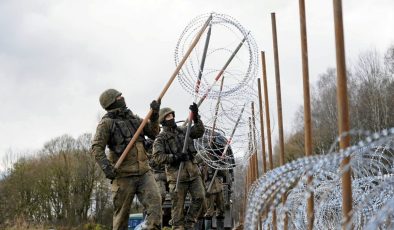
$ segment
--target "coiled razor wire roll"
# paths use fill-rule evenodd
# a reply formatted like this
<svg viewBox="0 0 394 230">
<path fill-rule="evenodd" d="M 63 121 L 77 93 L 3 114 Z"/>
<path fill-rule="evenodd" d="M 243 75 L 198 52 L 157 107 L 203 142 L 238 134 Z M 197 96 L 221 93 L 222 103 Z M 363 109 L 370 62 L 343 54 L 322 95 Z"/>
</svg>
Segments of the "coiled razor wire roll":
<svg viewBox="0 0 394 230">
<path fill-rule="evenodd" d="M 306 212 L 306 200 L 313 191 L 315 203 L 315 216 L 314 229 L 336 229 L 341 227 L 342 220 L 341 203 L 341 177 L 344 170 L 340 170 L 340 164 L 345 157 L 351 156 L 350 165 L 353 177 L 352 186 L 354 202 L 352 222 L 355 229 L 367 227 L 374 230 L 376 226 L 384 228 L 393 226 L 393 219 L 381 219 L 382 216 L 393 217 L 388 205 L 392 203 L 393 197 L 394 145 L 394 127 L 375 134 L 366 133 L 367 137 L 359 143 L 338 152 L 333 152 L 327 155 L 319 155 L 302 158 L 270 171 L 253 184 L 249 192 L 245 220 L 245 229 L 255 229 L 264 210 L 276 210 L 279 217 L 277 223 L 279 228 L 283 228 L 285 212 L 288 217 L 288 221 L 290 229 L 305 229 L 307 225 Z M 267 228 L 272 227 L 272 215 L 270 211 L 263 221 L 263 226 Z M 287 194 L 287 201 L 282 205 L 281 196 Z M 313 184 L 307 184 L 308 176 L 313 176 Z M 360 135 L 360 132 L 352 132 L 346 135 Z"/>
<path fill-rule="evenodd" d="M 210 15 L 212 18 L 210 26 L 211 31 L 205 60 L 198 92 L 196 92 L 196 83 L 199 77 L 201 63 L 208 32 L 205 33 L 185 63 L 179 74 L 178 79 L 183 88 L 189 93 L 197 98 L 203 98 L 212 99 L 200 105 L 199 109 L 206 128 L 204 136 L 194 142 L 201 158 L 211 167 L 217 169 L 229 169 L 235 167 L 235 155 L 242 155 L 244 159 L 249 158 L 253 151 L 247 139 L 250 128 L 247 119 L 252 116 L 249 105 L 250 101 L 256 100 L 257 92 L 253 89 L 258 70 L 258 48 L 251 34 L 238 22 L 230 16 L 216 13 L 199 15 L 189 23 L 183 31 L 177 43 L 174 56 L 176 66 L 183 56 L 201 27 Z M 244 103 L 248 104 L 231 141 L 231 145 L 227 153 L 223 154 L 225 147 L 229 141 L 229 136 L 233 129 L 241 109 Z M 227 68 L 222 72 L 223 66 L 229 62 Z M 224 80 L 224 84 L 220 87 L 220 80 Z M 253 131 L 259 135 L 259 131 Z M 254 119 L 259 120 L 257 115 Z"/>
<path fill-rule="evenodd" d="M 236 55 L 224 73 L 225 77 L 227 74 L 225 89 L 221 92 L 221 96 L 226 96 L 235 93 L 251 82 L 257 76 L 258 58 L 258 48 L 252 36 L 240 23 L 230 16 L 224 14 L 212 13 L 198 16 L 189 23 L 183 31 L 177 43 L 175 51 L 175 64 L 177 65 L 183 56 L 201 27 L 210 15 L 212 15 L 212 22 L 211 20 L 212 31 L 211 35 L 199 92 L 201 98 L 210 87 L 219 72 L 242 39 L 246 36 L 246 41 Z M 184 89 L 191 94 L 195 94 L 195 86 L 198 78 L 200 65 L 204 46 L 205 34 L 193 51 L 184 65 L 179 74 L 178 80 Z M 208 98 L 217 98 L 219 95 L 219 85 L 215 85 L 208 95 Z"/>
<path fill-rule="evenodd" d="M 248 121 L 253 119 L 253 115 L 251 112 L 251 103 L 246 103 L 245 109 L 239 122 L 231 141 L 230 146 L 226 154 L 222 154 L 224 149 L 229 140 L 231 134 L 236 122 L 238 116 L 243 105 L 239 105 L 238 103 L 231 103 L 232 101 L 223 100 L 220 102 L 225 104 L 218 107 L 226 106 L 226 109 L 220 109 L 217 116 L 209 115 L 209 111 L 203 115 L 204 124 L 206 125 L 205 132 L 202 138 L 197 139 L 194 144 L 199 153 L 200 156 L 210 167 L 221 170 L 232 168 L 236 166 L 236 164 L 247 164 L 248 160 L 256 151 L 261 139 L 259 130 L 256 126 L 260 121 L 259 113 L 255 112 L 254 117 L 255 121 L 255 125 Z M 230 110 L 233 110 L 233 116 L 231 119 L 228 114 Z M 213 121 L 216 121 L 216 126 L 213 132 L 212 131 Z M 234 161 L 235 156 L 236 157 L 243 160 Z M 218 158 L 218 154 L 222 155 L 222 157 Z"/>
</svg>

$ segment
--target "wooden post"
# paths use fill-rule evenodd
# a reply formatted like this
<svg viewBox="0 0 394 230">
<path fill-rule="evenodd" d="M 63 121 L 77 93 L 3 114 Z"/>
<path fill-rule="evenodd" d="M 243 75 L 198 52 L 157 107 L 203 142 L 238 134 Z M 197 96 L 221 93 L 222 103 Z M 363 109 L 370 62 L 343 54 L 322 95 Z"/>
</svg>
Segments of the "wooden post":
<svg viewBox="0 0 394 230">
<path fill-rule="evenodd" d="M 254 102 L 251 102 L 252 120 L 252 125 L 253 137 L 253 141 L 255 156 L 255 163 L 256 177 L 255 179 L 257 180 L 259 176 L 258 161 L 257 146 L 256 129 L 255 115 Z"/>
<path fill-rule="evenodd" d="M 276 20 L 275 13 L 271 13 L 271 14 L 273 41 L 275 72 L 276 84 L 277 104 L 278 118 L 279 138 L 280 160 L 280 165 L 285 165 L 284 144 L 283 124 L 282 111 L 281 88 L 280 79 L 279 57 L 277 39 Z M 288 226 L 287 225 L 287 215 L 285 216 L 284 225 L 284 229 L 287 230 Z M 284 203 L 286 199 L 286 198 L 285 194 L 282 198 L 282 202 Z"/>
<path fill-rule="evenodd" d="M 278 119 L 279 137 L 280 159 L 280 165 L 284 165 L 285 161 L 284 156 L 284 142 L 283 125 L 282 110 L 281 89 L 280 76 L 279 59 L 278 48 L 277 37 L 276 22 L 275 13 L 271 13 L 272 27 L 273 41 L 274 57 L 275 71 L 276 87 L 277 103 Z"/>
<path fill-rule="evenodd" d="M 265 145 L 264 126 L 263 112 L 262 99 L 261 82 L 259 77 L 258 80 L 258 91 L 259 97 L 260 121 L 261 136 L 262 152 L 262 165 L 263 173 L 266 173 L 267 171 L 266 158 Z"/>
<path fill-rule="evenodd" d="M 249 159 L 249 163 L 251 171 L 251 185 L 254 182 L 255 178 L 255 171 L 254 156 L 253 143 L 252 130 L 251 121 L 251 117 L 248 117 L 249 133 L 248 132 L 249 144 L 249 151 L 253 151 Z"/>
<path fill-rule="evenodd" d="M 268 93 L 267 79 L 266 68 L 265 54 L 264 51 L 261 51 L 262 63 L 263 80 L 264 86 L 264 98 L 265 102 L 266 120 L 267 139 L 268 145 L 268 153 L 270 170 L 274 169 L 273 168 L 272 145 L 271 135 L 270 116 L 269 102 Z"/>
<path fill-rule="evenodd" d="M 305 0 L 299 0 L 300 25 L 301 44 L 302 52 L 302 61 L 303 81 L 304 103 L 304 122 L 305 138 L 304 136 L 305 144 L 305 156 L 310 156 L 313 154 L 312 145 L 312 136 L 311 113 L 310 100 L 309 77 L 308 58 L 307 35 L 306 25 L 305 4 Z M 307 209 L 308 229 L 311 230 L 313 229 L 314 215 L 314 195 L 315 194 L 311 193 L 307 201 Z M 308 184 L 311 184 L 313 179 L 310 175 L 308 178 Z"/>
<path fill-rule="evenodd" d="M 334 17 L 335 35 L 336 53 L 337 75 L 337 96 L 338 120 L 339 136 L 350 130 L 349 116 L 347 92 L 347 84 L 346 65 L 344 39 L 342 9 L 342 0 L 333 0 Z M 344 219 L 342 228 L 345 229 L 353 228 L 351 223 L 352 199 L 351 174 L 351 170 L 349 164 L 350 160 L 349 156 L 341 162 L 341 169 L 344 170 L 344 168 L 349 166 L 349 169 L 342 174 L 342 205 L 343 219 Z M 340 144 L 340 148 L 344 149 L 350 145 L 350 136 L 341 137 Z"/>
<path fill-rule="evenodd" d="M 267 78 L 266 69 L 265 52 L 261 50 L 262 64 L 263 79 L 264 87 L 264 96 L 265 100 L 266 116 L 266 124 L 268 147 L 268 152 L 269 160 L 270 170 L 273 170 L 273 160 L 271 134 L 270 117 L 269 102 L 268 93 Z M 273 217 L 272 219 L 273 229 L 276 230 L 277 228 L 277 221 L 276 212 L 274 209 L 272 213 Z"/>
</svg>

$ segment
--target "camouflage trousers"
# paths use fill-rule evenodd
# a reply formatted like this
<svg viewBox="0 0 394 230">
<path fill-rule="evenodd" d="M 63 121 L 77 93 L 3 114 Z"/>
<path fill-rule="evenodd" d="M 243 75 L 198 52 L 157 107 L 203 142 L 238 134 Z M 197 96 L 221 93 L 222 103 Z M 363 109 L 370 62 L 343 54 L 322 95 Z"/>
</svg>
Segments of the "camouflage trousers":
<svg viewBox="0 0 394 230">
<path fill-rule="evenodd" d="M 112 193 L 114 209 L 113 220 L 113 230 L 128 230 L 128 223 L 130 208 L 135 195 L 137 195 L 138 200 L 142 203 L 146 212 L 146 216 L 145 229 L 160 229 L 161 225 L 162 212 L 161 205 L 161 199 L 158 186 L 155 181 L 153 174 L 149 171 L 142 176 L 133 176 L 117 178 L 112 182 Z"/>
<path fill-rule="evenodd" d="M 201 177 L 198 177 L 192 181 L 180 182 L 175 194 L 175 183 L 170 183 L 169 187 L 171 196 L 172 204 L 171 215 L 172 219 L 172 223 L 173 229 L 179 230 L 186 229 L 192 229 L 197 220 L 205 197 L 205 193 Z M 189 191 L 191 198 L 191 203 L 188 211 L 185 217 L 184 212 L 184 205 L 186 196 Z"/>
<path fill-rule="evenodd" d="M 216 211 L 216 217 L 220 217 L 218 218 L 224 217 L 224 199 L 223 192 L 219 192 L 217 193 L 207 194 L 206 202 L 207 204 L 207 210 L 205 214 L 205 217 L 213 217 L 213 216 L 215 212 Z M 216 210 L 215 209 L 216 206 Z"/>
<path fill-rule="evenodd" d="M 161 195 L 162 203 L 163 204 L 165 200 L 166 196 L 166 187 L 168 182 L 166 181 L 166 177 L 165 172 L 161 173 L 155 173 L 155 175 L 154 176 L 156 181 Z"/>
</svg>

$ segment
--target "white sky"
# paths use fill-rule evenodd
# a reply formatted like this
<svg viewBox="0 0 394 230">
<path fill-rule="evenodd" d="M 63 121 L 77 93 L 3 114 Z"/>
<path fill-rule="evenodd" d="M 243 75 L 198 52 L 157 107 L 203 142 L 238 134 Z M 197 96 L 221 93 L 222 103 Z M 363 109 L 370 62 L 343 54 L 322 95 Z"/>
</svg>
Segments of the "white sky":
<svg viewBox="0 0 394 230">
<path fill-rule="evenodd" d="M 59 0 L 55 1 L 39 0 L 1 0 L 0 5 L 0 98 L 1 102 L 0 123 L 0 162 L 7 151 L 20 152 L 41 148 L 46 141 L 63 134 L 69 134 L 76 137 L 85 132 L 94 132 L 98 121 L 98 115 L 104 113 L 98 102 L 99 93 L 108 88 L 116 88 L 123 92 L 129 107 L 142 117 L 147 113 L 149 102 L 157 97 L 175 68 L 174 61 L 174 48 L 182 31 L 192 18 L 204 13 L 215 12 L 231 15 L 252 33 L 260 49 L 266 51 L 270 102 L 272 122 L 276 122 L 276 97 L 274 77 L 270 12 L 276 12 L 282 91 L 284 127 L 290 132 L 295 111 L 303 103 L 298 7 L 298 0 L 237 0 L 201 0 L 197 1 L 185 0 L 119 0 L 115 1 L 99 0 Z M 394 0 L 343 0 L 346 57 L 354 60 L 361 51 L 374 48 L 382 53 L 394 40 Z M 306 1 L 310 78 L 311 82 L 316 81 L 318 74 L 323 73 L 327 67 L 335 67 L 335 52 L 332 1 L 322 0 Z M 174 82 L 163 100 L 163 106 L 172 106 L 182 117 L 186 116 L 188 106 L 193 98 L 181 88 L 178 80 Z"/>
</svg>

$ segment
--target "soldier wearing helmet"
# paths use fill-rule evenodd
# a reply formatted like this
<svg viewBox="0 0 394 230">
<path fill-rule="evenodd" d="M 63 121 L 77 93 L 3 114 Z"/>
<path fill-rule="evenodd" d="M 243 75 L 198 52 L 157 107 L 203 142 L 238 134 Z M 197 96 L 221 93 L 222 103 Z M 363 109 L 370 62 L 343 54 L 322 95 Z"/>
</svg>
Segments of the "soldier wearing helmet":
<svg viewBox="0 0 394 230">
<path fill-rule="evenodd" d="M 159 124 L 158 119 L 159 115 L 160 103 L 154 100 L 150 105 L 153 112 L 148 122 L 142 132 L 122 163 L 116 171 L 113 166 L 118 160 L 143 120 L 129 110 L 126 106 L 125 100 L 120 92 L 114 89 L 108 89 L 102 93 L 99 99 L 101 105 L 107 112 L 98 125 L 96 131 L 93 141 L 91 152 L 107 178 L 111 180 L 114 210 L 113 221 L 113 229 L 120 230 L 127 229 L 130 208 L 135 194 L 146 209 L 146 219 L 144 229 L 160 229 L 161 221 L 161 201 L 159 190 L 149 166 L 146 151 L 144 145 L 145 135 L 150 138 L 154 139 L 159 132 Z M 108 145 L 109 151 L 108 159 L 105 153 L 105 149 Z"/>
<path fill-rule="evenodd" d="M 172 208 L 171 213 L 173 229 L 192 229 L 200 212 L 205 195 L 202 179 L 197 165 L 196 156 L 197 153 L 192 140 L 202 137 L 204 133 L 204 126 L 198 114 L 198 108 L 195 103 L 188 108 L 194 113 L 193 120 L 194 124 L 191 128 L 188 142 L 186 152 L 182 153 L 186 132 L 186 127 L 178 127 L 175 122 L 175 112 L 169 108 L 161 108 L 159 115 L 159 122 L 163 125 L 163 130 L 156 138 L 153 145 L 153 157 L 157 165 L 165 164 L 167 180 L 169 183 L 169 187 L 172 203 Z M 186 196 L 189 191 L 192 198 L 191 205 L 185 218 L 184 211 L 184 204 Z M 184 166 L 180 172 L 179 184 L 176 193 L 175 189 L 180 163 L 184 161 Z"/>
</svg>

